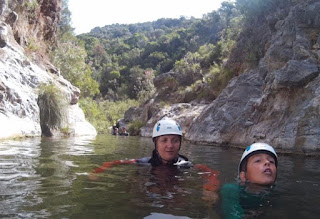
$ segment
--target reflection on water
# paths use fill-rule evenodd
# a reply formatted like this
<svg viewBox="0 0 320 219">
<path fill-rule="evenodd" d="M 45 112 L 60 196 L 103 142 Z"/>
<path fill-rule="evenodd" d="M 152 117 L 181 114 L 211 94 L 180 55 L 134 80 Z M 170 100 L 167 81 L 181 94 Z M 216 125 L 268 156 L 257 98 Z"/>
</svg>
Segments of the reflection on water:
<svg viewBox="0 0 320 219">
<path fill-rule="evenodd" d="M 20 206 L 31 206 L 42 202 L 42 199 L 35 192 L 40 186 L 40 182 L 41 176 L 36 172 L 35 167 L 39 165 L 39 161 L 38 158 L 41 152 L 40 146 L 39 145 L 40 139 L 33 139 L 19 142 L 15 141 L 5 141 L 0 143 L 0 192 L 1 196 L 0 203 L 0 216 L 5 217 L 16 216 L 17 211 L 18 212 L 23 215 L 28 215 L 28 212 L 16 210 Z"/>
<path fill-rule="evenodd" d="M 95 138 L 65 138 L 60 139 L 42 138 L 35 138 L 18 141 L 0 141 L 0 217 L 11 218 L 24 217 L 35 218 L 95 218 L 99 217 L 110 218 L 178 218 L 215 218 L 222 217 L 220 204 L 210 205 L 203 200 L 202 179 L 196 170 L 192 169 L 171 170 L 165 169 L 153 169 L 148 166 L 124 165 L 116 166 L 98 175 L 94 181 L 89 178 L 91 171 L 106 161 L 144 157 L 150 155 L 154 146 L 150 138 L 127 137 L 106 135 L 100 135 Z M 280 155 L 277 184 L 268 203 L 260 208 L 261 214 L 260 218 L 317 218 L 320 212 L 318 207 L 320 187 L 320 159 L 313 157 L 291 156 Z M 237 172 L 237 166 L 242 150 L 187 144 L 183 144 L 181 153 L 187 156 L 195 163 L 206 164 L 216 170 L 220 170 L 220 179 L 222 183 L 234 182 Z"/>
</svg>

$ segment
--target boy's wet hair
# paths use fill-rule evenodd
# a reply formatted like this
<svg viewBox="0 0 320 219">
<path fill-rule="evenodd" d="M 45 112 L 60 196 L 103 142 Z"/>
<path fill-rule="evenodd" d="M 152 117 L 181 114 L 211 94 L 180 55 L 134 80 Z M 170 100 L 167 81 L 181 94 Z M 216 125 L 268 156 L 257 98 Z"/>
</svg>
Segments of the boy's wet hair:
<svg viewBox="0 0 320 219">
<path fill-rule="evenodd" d="M 267 154 L 273 157 L 275 161 L 275 165 L 277 168 L 277 159 L 274 154 L 268 151 L 264 150 L 257 150 L 259 151 L 255 151 L 253 152 L 244 159 L 241 163 L 240 168 L 240 172 L 246 172 L 247 170 L 247 164 L 249 157 L 253 156 L 253 155 L 262 153 Z"/>
</svg>

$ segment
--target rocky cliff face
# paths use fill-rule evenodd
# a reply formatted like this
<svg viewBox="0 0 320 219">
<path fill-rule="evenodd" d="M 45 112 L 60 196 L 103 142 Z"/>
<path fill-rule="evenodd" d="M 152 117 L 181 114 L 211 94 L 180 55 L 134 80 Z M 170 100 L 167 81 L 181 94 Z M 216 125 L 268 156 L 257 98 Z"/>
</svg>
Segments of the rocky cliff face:
<svg viewBox="0 0 320 219">
<path fill-rule="evenodd" d="M 152 125 L 162 117 L 167 116 L 177 120 L 182 125 L 186 140 L 197 143 L 234 146 L 243 148 L 255 142 L 260 141 L 271 144 L 279 151 L 293 153 L 320 154 L 320 51 L 320 0 L 314 0 L 301 3 L 296 2 L 294 6 L 289 6 L 275 11 L 249 31 L 243 33 L 243 37 L 239 39 L 238 45 L 228 62 L 234 70 L 238 70 L 238 76 L 232 79 L 228 85 L 216 99 L 206 106 L 194 104 L 175 104 L 170 107 L 162 108 L 156 103 L 149 102 L 139 114 L 142 121 L 147 121 L 147 125 L 141 129 L 141 136 L 152 136 Z M 252 68 L 242 53 L 243 49 L 241 46 L 248 45 L 247 40 L 254 40 L 264 48 L 259 49 L 261 57 L 257 67 Z M 160 90 L 162 98 L 180 99 L 169 94 Z M 166 90 L 175 89 L 174 84 L 160 85 Z M 155 78 L 159 81 L 165 82 L 165 79 Z M 248 38 L 248 34 L 257 34 Z M 163 75 L 167 78 L 172 76 Z"/>
<path fill-rule="evenodd" d="M 40 127 L 39 108 L 37 101 L 39 95 L 38 91 L 41 84 L 54 84 L 63 92 L 69 103 L 67 109 L 68 118 L 63 126 L 68 127 L 70 134 L 77 135 L 96 135 L 94 127 L 85 120 L 82 110 L 78 107 L 77 103 L 80 93 L 79 89 L 75 87 L 62 77 L 59 73 L 58 69 L 51 65 L 46 55 L 47 45 L 52 45 L 55 41 L 55 35 L 59 18 L 59 11 L 61 8 L 61 0 L 26 1 L 22 0 L 0 0 L 0 138 L 32 136 L 40 136 L 42 132 Z M 37 4 L 36 10 L 31 13 L 26 12 L 26 7 L 34 7 L 31 3 Z M 39 47 L 34 51 L 31 47 L 35 41 Z"/>
<path fill-rule="evenodd" d="M 308 1 L 291 7 L 285 15 L 279 16 L 275 13 L 272 18 L 279 18 L 274 22 L 267 23 L 264 31 L 269 33 L 270 38 L 266 44 L 266 52 L 256 69 L 248 70 L 231 81 L 218 98 L 211 103 L 192 124 L 186 135 L 186 139 L 196 142 L 201 142 L 209 144 L 228 144 L 243 147 L 257 141 L 263 141 L 275 146 L 280 151 L 299 153 L 319 153 L 320 145 L 320 66 L 320 1 Z"/>
<path fill-rule="evenodd" d="M 184 136 L 187 132 L 188 128 L 191 125 L 195 118 L 197 118 L 206 106 L 207 105 L 201 104 L 179 103 L 178 104 L 174 104 L 170 106 L 159 108 L 155 108 L 156 105 L 153 106 L 151 110 L 152 115 L 150 119 L 148 119 L 146 125 L 140 129 L 140 135 L 145 137 L 149 137 L 152 136 L 153 129 L 154 125 L 156 122 L 164 117 L 168 117 L 173 119 L 179 123 L 183 127 L 182 131 Z M 147 121 L 142 119 L 141 117 L 142 121 Z"/>
</svg>

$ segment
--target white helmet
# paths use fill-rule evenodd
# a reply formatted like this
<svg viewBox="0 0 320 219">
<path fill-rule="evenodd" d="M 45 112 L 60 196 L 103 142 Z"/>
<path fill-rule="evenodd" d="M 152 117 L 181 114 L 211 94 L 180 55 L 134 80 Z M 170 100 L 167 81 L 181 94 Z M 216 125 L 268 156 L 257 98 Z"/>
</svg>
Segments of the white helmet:
<svg viewBox="0 0 320 219">
<path fill-rule="evenodd" d="M 238 169 L 238 173 L 240 174 L 241 168 L 241 166 L 244 161 L 247 158 L 252 155 L 253 152 L 257 152 L 264 151 L 269 153 L 274 157 L 275 161 L 275 165 L 277 166 L 277 155 L 273 147 L 265 143 L 255 143 L 247 147 L 242 156 L 239 163 Z"/>
<path fill-rule="evenodd" d="M 182 133 L 181 126 L 175 121 L 166 117 L 165 117 L 159 121 L 154 125 L 152 138 L 153 138 L 164 135 L 172 134 L 182 136 Z"/>
</svg>

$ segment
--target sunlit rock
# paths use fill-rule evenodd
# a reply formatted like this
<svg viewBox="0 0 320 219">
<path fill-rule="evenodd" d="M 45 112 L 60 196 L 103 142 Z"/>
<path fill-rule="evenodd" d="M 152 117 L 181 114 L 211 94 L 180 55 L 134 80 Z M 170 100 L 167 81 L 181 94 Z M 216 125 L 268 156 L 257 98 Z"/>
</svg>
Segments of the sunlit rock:
<svg viewBox="0 0 320 219">
<path fill-rule="evenodd" d="M 142 127 L 140 131 L 141 131 L 141 136 L 147 137 L 151 137 L 152 135 L 153 128 L 157 121 L 163 118 L 163 117 L 167 117 L 175 120 L 181 125 L 183 134 L 185 135 L 188 131 L 190 126 L 194 120 L 196 118 L 197 118 L 202 111 L 202 110 L 207 106 L 202 104 L 195 105 L 187 103 L 181 103 L 179 104 L 174 104 L 170 106 L 162 108 L 154 112 L 153 116 L 147 122 L 146 126 Z"/>
<path fill-rule="evenodd" d="M 5 138 L 11 138 L 31 136 L 40 136 L 44 133 L 40 126 L 40 120 L 39 107 L 37 103 L 40 85 L 45 84 L 53 84 L 62 92 L 67 104 L 67 117 L 63 125 L 64 130 L 49 130 L 49 133 L 56 135 L 68 134 L 77 136 L 82 135 L 96 135 L 96 130 L 85 119 L 83 112 L 79 107 L 77 103 L 80 95 L 80 90 L 62 77 L 58 69 L 53 66 L 43 52 L 44 50 L 39 49 L 39 54 L 31 53 L 27 54 L 23 47 L 28 36 L 33 34 L 39 37 L 38 41 L 45 40 L 48 42 L 54 41 L 56 31 L 59 13 L 61 6 L 61 1 L 43 1 L 41 7 L 42 12 L 34 15 L 38 19 L 33 23 L 38 27 L 33 29 L 28 22 L 21 20 L 17 20 L 19 16 L 8 7 L 8 1 L 4 0 L 0 2 L 0 139 Z"/>
<path fill-rule="evenodd" d="M 275 21 L 269 24 L 270 29 L 265 31 L 271 34 L 270 41 L 265 56 L 261 59 L 257 68 L 252 70 L 248 70 L 232 80 L 219 96 L 195 119 L 186 135 L 186 139 L 196 142 L 203 142 L 209 144 L 225 144 L 243 147 L 258 141 L 270 143 L 280 151 L 292 153 L 314 153 L 320 150 L 320 78 L 319 45 L 319 23 L 320 1 L 306 4 L 302 3 L 290 8 L 286 16 L 281 16 L 281 20 Z M 318 36 L 314 37 L 315 32 Z"/>
</svg>

